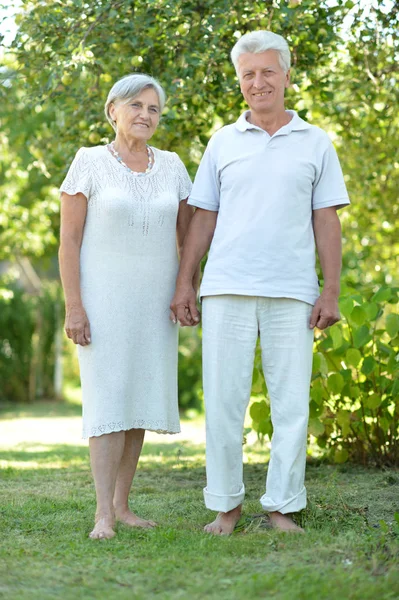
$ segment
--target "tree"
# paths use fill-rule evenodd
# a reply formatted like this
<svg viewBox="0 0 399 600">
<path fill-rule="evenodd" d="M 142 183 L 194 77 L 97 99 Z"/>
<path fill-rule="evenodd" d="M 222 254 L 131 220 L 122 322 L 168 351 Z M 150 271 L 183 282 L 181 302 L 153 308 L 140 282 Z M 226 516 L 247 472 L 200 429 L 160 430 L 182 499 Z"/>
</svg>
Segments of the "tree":
<svg viewBox="0 0 399 600">
<path fill-rule="evenodd" d="M 213 128 L 235 120 L 243 106 L 228 53 L 239 35 L 255 28 L 264 27 L 286 35 L 294 48 L 293 63 L 299 84 L 290 91 L 292 104 L 299 100 L 302 80 L 316 65 L 328 65 L 331 53 L 339 41 L 336 30 L 344 17 L 345 9 L 329 9 L 325 3 L 293 2 L 209 0 L 205 1 L 113 0 L 91 3 L 81 1 L 61 2 L 35 0 L 21 3 L 26 10 L 18 19 L 19 31 L 13 47 L 19 66 L 13 82 L 25 85 L 25 96 L 41 115 L 41 126 L 34 131 L 39 137 L 30 149 L 44 156 L 47 169 L 54 177 L 60 176 L 65 167 L 66 158 L 71 158 L 78 144 L 94 145 L 108 139 L 112 133 L 103 116 L 103 106 L 108 91 L 114 81 L 131 71 L 143 71 L 156 76 L 166 88 L 169 100 L 156 142 L 164 148 L 177 149 L 188 164 L 194 167 Z"/>
<path fill-rule="evenodd" d="M 397 108 L 399 101 L 399 76 L 397 66 L 399 55 L 399 2 L 374 2 L 370 8 L 359 2 L 349 2 L 351 25 L 326 74 L 324 67 L 320 68 L 320 79 L 325 82 L 324 93 L 314 98 L 315 102 L 311 110 L 312 116 L 321 121 L 329 130 L 334 132 L 352 203 L 344 222 L 345 243 L 344 265 L 345 281 L 352 286 L 361 285 L 369 289 L 377 285 L 398 283 L 399 261 L 399 241 L 398 228 L 399 206 L 397 201 L 399 185 L 399 165 L 397 157 L 397 140 L 399 136 L 399 118 Z M 314 92 L 310 88 L 309 95 L 305 92 L 309 104 Z"/>
<path fill-rule="evenodd" d="M 178 151 L 193 176 L 209 136 L 216 128 L 235 120 L 244 107 L 229 56 L 232 45 L 244 32 L 264 27 L 285 35 L 292 49 L 292 84 L 286 103 L 312 122 L 327 127 L 337 145 L 353 204 L 344 217 L 346 239 L 344 265 L 347 282 L 374 285 L 395 278 L 397 247 L 397 209 L 395 191 L 398 185 L 398 169 L 394 159 L 398 134 L 397 100 L 398 2 L 376 1 L 369 12 L 364 2 L 339 0 L 335 3 L 303 1 L 173 0 L 104 0 L 93 3 L 82 1 L 24 0 L 18 20 L 19 29 L 4 75 L 5 84 L 0 88 L 4 99 L 14 98 L 0 109 L 1 125 L 12 149 L 17 149 L 18 167 L 26 179 L 19 192 L 20 204 L 27 207 L 36 200 L 49 201 L 51 185 L 58 186 L 77 147 L 107 142 L 113 134 L 103 115 L 104 100 L 113 82 L 129 72 L 142 71 L 156 76 L 166 88 L 169 100 L 154 143 L 163 148 Z M 57 230 L 59 220 L 53 204 L 45 208 L 53 229 Z"/>
<path fill-rule="evenodd" d="M 344 0 L 313 2 L 309 0 L 99 0 L 95 3 L 82 0 L 22 0 L 18 34 L 4 63 L 0 115 L 6 159 L 0 174 L 0 190 L 6 198 L 0 223 L 0 243 L 4 255 L 54 253 L 58 220 L 56 190 L 77 148 L 109 142 L 113 134 L 103 115 L 103 103 L 112 84 L 125 74 L 138 71 L 152 74 L 162 82 L 170 99 L 153 143 L 164 149 L 178 151 L 193 176 L 207 141 L 214 130 L 235 120 L 244 107 L 229 54 L 234 42 L 245 32 L 261 28 L 270 29 L 285 36 L 292 49 L 292 85 L 287 94 L 287 105 L 315 124 L 327 128 L 337 147 L 353 204 L 343 212 L 344 244 L 344 292 L 353 304 L 343 327 L 330 330 L 326 339 L 317 341 L 321 353 L 325 352 L 328 370 L 323 374 L 324 396 L 314 416 L 325 426 L 329 410 L 343 410 L 340 421 L 347 419 L 348 406 L 340 404 L 335 383 L 351 376 L 351 364 L 344 369 L 339 361 L 352 349 L 376 360 L 377 353 L 384 386 L 378 406 L 370 386 L 375 372 L 372 360 L 358 363 L 366 410 L 392 412 L 386 434 L 396 441 L 397 413 L 395 378 L 397 374 L 392 352 L 397 346 L 396 321 L 390 317 L 398 293 L 394 287 L 377 311 L 385 310 L 382 322 L 378 313 L 369 315 L 369 322 L 378 322 L 379 337 L 363 341 L 362 345 L 349 348 L 352 315 L 367 314 L 380 285 L 397 283 L 398 230 L 397 217 L 398 162 L 396 157 L 399 121 L 396 109 L 398 102 L 398 2 L 376 0 L 369 2 Z M 367 441 L 374 452 L 379 443 L 378 414 L 370 413 L 363 418 L 373 420 L 375 437 Z M 331 431 L 330 440 L 337 440 L 343 429 Z M 341 450 L 348 440 L 342 440 L 333 448 Z M 267 414 L 261 427 L 269 427 Z M 263 388 L 258 379 L 254 389 Z"/>
</svg>

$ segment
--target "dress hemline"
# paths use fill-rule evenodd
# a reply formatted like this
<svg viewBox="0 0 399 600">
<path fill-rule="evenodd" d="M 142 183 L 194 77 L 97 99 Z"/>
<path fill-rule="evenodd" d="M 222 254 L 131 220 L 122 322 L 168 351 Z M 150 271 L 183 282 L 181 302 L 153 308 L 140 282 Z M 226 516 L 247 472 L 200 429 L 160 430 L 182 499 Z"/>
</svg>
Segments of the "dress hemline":
<svg viewBox="0 0 399 600">
<path fill-rule="evenodd" d="M 168 428 L 157 428 L 153 426 L 147 425 L 144 422 L 140 421 L 127 426 L 118 424 L 113 427 L 109 425 L 101 426 L 97 427 L 93 427 L 90 432 L 87 429 L 83 429 L 82 435 L 82 439 L 88 439 L 92 437 L 100 437 L 100 436 L 116 432 L 124 431 L 128 431 L 132 429 L 143 429 L 147 431 L 151 431 L 160 434 L 170 435 L 177 434 L 181 432 L 180 426 Z"/>
</svg>

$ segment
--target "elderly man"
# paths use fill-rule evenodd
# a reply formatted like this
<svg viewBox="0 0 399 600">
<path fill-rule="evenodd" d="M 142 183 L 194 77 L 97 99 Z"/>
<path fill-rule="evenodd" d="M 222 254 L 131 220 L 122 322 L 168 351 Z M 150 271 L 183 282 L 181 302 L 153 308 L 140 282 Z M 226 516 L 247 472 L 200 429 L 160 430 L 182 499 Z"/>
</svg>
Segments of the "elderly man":
<svg viewBox="0 0 399 600">
<path fill-rule="evenodd" d="M 243 96 L 249 108 L 235 123 L 224 127 L 213 135 L 200 164 L 189 203 L 197 208 L 186 237 L 174 298 L 171 304 L 174 319 L 185 325 L 194 325 L 199 321 L 193 279 L 198 263 L 211 246 L 201 287 L 203 330 L 203 379 L 207 426 L 207 485 L 204 491 L 206 507 L 219 512 L 216 519 L 204 528 L 208 533 L 229 535 L 240 517 L 244 493 L 242 458 L 242 438 L 244 418 L 250 395 L 255 347 L 260 335 L 263 369 L 270 397 L 273 433 L 265 492 L 260 501 L 264 510 L 269 512 L 272 525 L 281 530 L 302 532 L 289 515 L 306 507 L 305 471 L 309 394 L 314 326 L 324 329 L 339 320 L 338 300 L 341 263 L 341 229 L 336 210 L 349 202 L 338 158 L 326 132 L 302 120 L 294 111 L 284 109 L 284 93 L 289 84 L 290 53 L 287 42 L 280 36 L 263 30 L 243 35 L 231 52 Z M 320 295 L 315 266 L 316 246 L 325 284 Z"/>
</svg>

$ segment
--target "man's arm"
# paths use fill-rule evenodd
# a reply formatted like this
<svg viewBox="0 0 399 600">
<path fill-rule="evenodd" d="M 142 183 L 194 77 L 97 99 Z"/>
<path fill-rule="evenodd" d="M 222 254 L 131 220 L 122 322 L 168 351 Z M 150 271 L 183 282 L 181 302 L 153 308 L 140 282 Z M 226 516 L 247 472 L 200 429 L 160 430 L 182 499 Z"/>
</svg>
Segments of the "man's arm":
<svg viewBox="0 0 399 600">
<path fill-rule="evenodd" d="M 188 197 L 187 199 L 180 201 L 178 214 L 177 219 L 177 244 L 178 250 L 179 260 L 181 260 L 183 249 L 185 239 L 188 232 L 189 226 L 194 214 L 195 210 L 193 206 L 187 204 Z M 199 286 L 200 270 L 200 264 L 194 274 L 193 279 L 193 288 L 197 291 Z"/>
<path fill-rule="evenodd" d="M 337 214 L 336 207 L 329 207 L 313 211 L 313 226 L 316 246 L 324 279 L 324 284 L 322 292 L 315 304 L 310 319 L 310 329 L 316 326 L 320 329 L 324 329 L 340 320 L 340 315 L 338 305 L 338 301 L 340 289 L 340 277 L 342 260 L 341 245 L 341 228 L 339 218 Z"/>
<path fill-rule="evenodd" d="M 201 260 L 209 248 L 215 231 L 218 212 L 197 208 L 195 213 L 191 220 L 189 228 L 185 238 L 181 257 L 179 273 L 177 278 L 175 294 L 170 306 L 173 316 L 174 322 L 178 321 L 182 326 L 191 326 L 195 325 L 199 322 L 200 318 L 199 312 L 196 305 L 196 291 L 193 284 L 194 276 L 199 266 Z"/>
</svg>

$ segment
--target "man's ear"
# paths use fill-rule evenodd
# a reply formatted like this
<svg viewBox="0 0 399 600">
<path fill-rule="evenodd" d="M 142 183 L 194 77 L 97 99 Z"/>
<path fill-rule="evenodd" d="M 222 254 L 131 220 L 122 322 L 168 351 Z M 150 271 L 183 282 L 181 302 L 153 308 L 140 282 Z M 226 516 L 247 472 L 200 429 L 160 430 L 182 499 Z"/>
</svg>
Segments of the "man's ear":
<svg viewBox="0 0 399 600">
<path fill-rule="evenodd" d="M 289 87 L 291 82 L 290 81 L 290 70 L 288 70 L 286 74 L 286 77 L 285 88 L 288 88 Z"/>
</svg>

